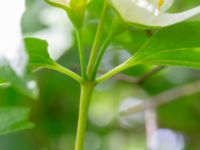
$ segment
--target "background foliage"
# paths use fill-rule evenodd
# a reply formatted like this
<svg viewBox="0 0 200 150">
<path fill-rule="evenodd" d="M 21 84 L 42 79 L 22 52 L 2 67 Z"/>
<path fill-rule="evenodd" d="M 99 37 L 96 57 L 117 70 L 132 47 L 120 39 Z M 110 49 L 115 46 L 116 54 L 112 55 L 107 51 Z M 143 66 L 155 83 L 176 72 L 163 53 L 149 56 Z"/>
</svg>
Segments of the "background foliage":
<svg viewBox="0 0 200 150">
<path fill-rule="evenodd" d="M 127 99 L 138 99 L 143 100 L 175 87 L 194 81 L 199 80 L 200 72 L 197 70 L 175 67 L 166 67 L 157 73 L 143 83 L 136 85 L 122 81 L 117 78 L 113 78 L 105 82 L 96 88 L 91 104 L 89 115 L 88 127 L 85 150 L 141 150 L 146 149 L 145 120 L 142 113 L 139 117 L 134 117 L 124 124 L 123 120 L 118 113 L 121 103 Z M 41 70 L 35 73 L 35 77 L 38 83 L 40 93 L 37 102 L 20 93 L 14 87 L 0 88 L 0 95 L 1 99 L 0 104 L 3 107 L 18 106 L 23 107 L 27 106 L 31 108 L 31 121 L 35 123 L 35 127 L 33 129 L 0 137 L 0 145 L 1 149 L 10 150 L 14 150 L 18 149 L 23 150 L 64 150 L 67 146 L 69 150 L 73 148 L 75 136 L 77 120 L 79 99 L 79 85 L 71 79 L 67 78 L 63 75 L 53 71 L 45 70 Z M 156 109 L 158 126 L 164 128 L 172 130 L 184 136 L 185 146 L 185 150 L 200 150 L 200 128 L 199 124 L 200 120 L 200 105 L 199 101 L 200 93 L 189 96 L 183 97 L 162 106 Z M 44 32 L 55 33 L 51 30 L 63 28 L 56 21 L 55 17 L 57 14 L 62 16 L 64 12 L 51 7 L 40 0 L 27 0 L 27 8 L 22 21 L 22 26 L 24 35 L 29 36 L 34 36 L 43 38 Z M 128 30 L 115 38 L 107 53 L 101 66 L 102 72 L 112 68 L 136 52 L 150 37 L 146 30 L 132 27 L 128 27 Z M 84 36 L 87 53 L 89 53 L 94 37 L 102 4 L 102 0 L 93 0 L 87 8 L 91 15 L 86 17 L 89 20 L 84 29 Z M 77 72 L 80 72 L 75 36 L 73 31 L 70 31 L 69 40 L 65 42 L 69 45 L 64 45 L 66 52 L 58 60 L 59 63 L 72 69 Z M 133 67 L 125 71 L 124 74 L 134 76 L 135 79 L 145 74 L 154 67 L 146 64 Z M 197 0 L 177 0 L 176 3 L 170 11 L 173 12 L 184 10 L 200 4 Z M 69 34 L 64 31 L 71 28 L 66 19 L 59 21 L 65 25 L 66 30 L 62 30 L 61 34 Z M 109 31 L 110 22 L 107 20 L 105 30 Z M 60 35 L 53 35 L 55 43 Z M 150 33 L 154 34 L 158 29 L 152 29 Z M 191 20 L 200 20 L 199 15 Z M 178 38 L 175 34 L 172 38 Z M 112 10 L 109 15 L 112 16 Z M 173 36 L 173 31 L 170 35 Z"/>
</svg>

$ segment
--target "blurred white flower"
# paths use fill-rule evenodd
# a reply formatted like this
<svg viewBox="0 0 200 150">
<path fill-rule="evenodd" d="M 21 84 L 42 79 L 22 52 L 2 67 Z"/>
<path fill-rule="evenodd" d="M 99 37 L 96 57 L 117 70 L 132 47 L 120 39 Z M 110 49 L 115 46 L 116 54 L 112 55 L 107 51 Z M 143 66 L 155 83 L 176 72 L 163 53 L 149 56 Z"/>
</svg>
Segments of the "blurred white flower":
<svg viewBox="0 0 200 150">
<path fill-rule="evenodd" d="M 154 134 L 156 135 L 154 135 L 157 140 L 156 146 L 157 144 L 157 146 L 155 150 L 184 150 L 185 144 L 184 136 L 182 134 L 171 131 L 173 130 L 165 129 L 160 129 Z"/>
<path fill-rule="evenodd" d="M 25 52 L 20 44 L 22 43 L 21 29 L 20 24 L 21 26 L 21 18 L 25 9 L 25 0 L 18 0 L 16 1 L 2 1 L 0 7 L 0 21 L 1 19 L 0 28 L 0 59 L 2 60 L 6 60 L 9 64 L 16 72 L 19 75 L 23 75 L 27 60 L 27 56 L 26 56 Z"/>
<path fill-rule="evenodd" d="M 137 112 L 139 113 L 129 114 L 131 115 L 120 116 L 119 121 L 121 126 L 127 128 L 131 128 L 139 125 L 144 124 L 144 112 Z M 119 112 L 124 112 L 128 109 L 135 106 L 135 107 L 143 103 L 144 101 L 141 99 L 135 97 L 132 97 L 128 98 L 122 101 L 121 106 L 120 104 Z"/>
<path fill-rule="evenodd" d="M 50 27 L 48 28 L 35 33 L 28 34 L 25 36 L 29 36 L 44 39 L 48 41 L 49 45 L 48 50 L 50 55 L 52 59 L 56 60 L 57 59 L 65 53 L 67 49 L 68 49 L 72 46 L 73 38 L 72 34 L 73 30 L 72 25 L 71 25 L 69 20 L 64 12 L 55 8 L 47 8 L 43 10 L 40 17 L 42 22 L 48 26 Z"/>
<path fill-rule="evenodd" d="M 200 13 L 200 6 L 198 6 L 189 10 L 183 12 L 177 13 L 168 13 L 166 12 L 170 7 L 173 4 L 174 0 L 111 0 L 111 2 L 114 7 L 125 21 L 136 24 L 147 26 L 158 27 L 162 27 L 172 25 L 181 22 L 194 16 Z"/>
</svg>

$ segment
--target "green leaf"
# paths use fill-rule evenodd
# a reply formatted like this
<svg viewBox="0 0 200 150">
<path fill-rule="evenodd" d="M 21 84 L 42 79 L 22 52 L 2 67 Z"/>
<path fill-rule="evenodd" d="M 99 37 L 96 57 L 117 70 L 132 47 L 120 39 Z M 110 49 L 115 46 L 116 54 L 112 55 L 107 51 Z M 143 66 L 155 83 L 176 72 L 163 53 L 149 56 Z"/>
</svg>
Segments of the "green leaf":
<svg viewBox="0 0 200 150">
<path fill-rule="evenodd" d="M 51 67 L 50 68 L 55 65 L 55 63 L 50 57 L 48 53 L 48 45 L 47 41 L 39 39 L 33 38 L 27 38 L 23 41 L 25 41 L 25 46 L 29 56 L 29 59 L 31 68 L 35 69 L 42 68 L 47 68 Z"/>
<path fill-rule="evenodd" d="M 196 68 L 200 68 L 200 22 L 192 22 L 188 23 L 183 23 L 162 29 L 149 40 L 148 41 L 132 58 L 128 60 L 128 65 L 132 66 L 139 63 L 158 65 L 170 65 L 187 67 Z"/>
<path fill-rule="evenodd" d="M 25 41 L 25 45 L 27 52 L 29 56 L 29 64 L 32 69 L 36 69 L 45 68 L 51 69 L 59 72 L 71 77 L 79 82 L 81 81 L 81 79 L 79 75 L 55 62 L 55 61 L 51 59 L 48 53 L 48 43 L 44 40 L 33 38 L 25 38 L 24 41 Z"/>
<path fill-rule="evenodd" d="M 4 108 L 0 108 L 0 135 L 4 135 L 10 133 L 19 131 L 32 128 L 33 127 L 33 123 L 29 122 L 28 119 L 28 118 L 30 111 L 28 108 L 21 108 L 13 107 L 15 108 L 10 107 L 6 107 Z"/>
<path fill-rule="evenodd" d="M 25 95 L 26 95 L 32 98 L 36 98 L 38 94 L 37 85 L 36 87 L 34 82 L 33 84 L 34 81 L 30 81 L 27 79 L 23 79 L 26 77 L 21 77 L 16 74 L 16 73 L 5 59 L 3 60 L 1 60 L 0 69 L 0 79 L 6 81 L 6 82 L 2 82 L 1 87 L 3 86 L 7 86 L 9 84 L 15 88 L 17 90 Z M 6 83 L 7 81 L 9 83 Z"/>
</svg>

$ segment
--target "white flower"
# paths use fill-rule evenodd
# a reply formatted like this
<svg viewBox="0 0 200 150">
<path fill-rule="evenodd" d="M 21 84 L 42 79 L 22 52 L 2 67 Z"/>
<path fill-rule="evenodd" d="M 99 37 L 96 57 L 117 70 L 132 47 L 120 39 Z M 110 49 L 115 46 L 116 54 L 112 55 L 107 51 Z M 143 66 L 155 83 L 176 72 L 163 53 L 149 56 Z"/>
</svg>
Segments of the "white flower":
<svg viewBox="0 0 200 150">
<path fill-rule="evenodd" d="M 25 9 L 25 0 L 18 0 L 16 1 L 2 1 L 0 7 L 0 21 L 1 19 L 0 28 L 0 60 L 6 60 L 9 64 L 16 72 L 18 75 L 22 75 L 24 71 L 26 64 L 27 60 L 26 56 L 25 51 L 22 50 L 22 44 L 21 25 L 21 18 Z"/>
<path fill-rule="evenodd" d="M 198 6 L 192 9 L 183 12 L 177 13 L 168 13 L 166 12 L 170 7 L 173 4 L 174 0 L 111 0 L 111 2 L 114 7 L 125 21 L 136 24 L 147 26 L 158 27 L 162 27 L 172 25 L 181 22 L 194 16 L 200 13 L 200 6 Z"/>
</svg>

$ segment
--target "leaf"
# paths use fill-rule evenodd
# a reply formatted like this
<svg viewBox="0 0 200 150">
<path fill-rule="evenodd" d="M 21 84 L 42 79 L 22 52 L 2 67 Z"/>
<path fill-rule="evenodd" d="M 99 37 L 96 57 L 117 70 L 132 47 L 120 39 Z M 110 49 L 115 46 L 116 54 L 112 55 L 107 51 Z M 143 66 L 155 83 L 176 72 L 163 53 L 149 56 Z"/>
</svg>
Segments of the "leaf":
<svg viewBox="0 0 200 150">
<path fill-rule="evenodd" d="M 23 130 L 32 128 L 33 127 L 33 123 L 29 122 L 28 119 L 28 118 L 30 111 L 28 108 L 6 107 L 4 108 L 0 108 L 0 135 L 4 135 L 10 133 Z"/>
<path fill-rule="evenodd" d="M 27 80 L 22 77 L 18 76 L 16 73 L 9 64 L 6 60 L 7 59 L 3 59 L 2 61 L 1 59 L 0 70 L 0 79 L 2 79 L 7 82 L 10 82 L 4 84 L 4 81 L 1 85 L 1 86 L 5 86 L 9 84 L 15 88 L 15 89 L 24 94 L 27 96 L 31 97 L 32 98 L 36 98 L 38 94 L 37 86 L 36 86 L 34 81 L 29 81 L 27 78 Z"/>
<path fill-rule="evenodd" d="M 132 66 L 138 63 L 150 64 L 157 65 L 170 65 L 187 67 L 196 68 L 200 68 L 200 22 L 192 22 L 188 23 L 183 23 L 168 27 L 161 30 L 150 39 L 128 62 L 128 65 Z"/>
<path fill-rule="evenodd" d="M 29 64 L 32 69 L 35 69 L 46 68 L 54 70 L 69 76 L 74 79 L 78 81 L 79 82 L 81 81 L 81 77 L 72 71 L 62 66 L 50 58 L 49 54 L 48 53 L 48 43 L 44 40 L 33 38 L 25 38 L 24 41 L 25 41 L 25 45 L 27 52 L 29 56 Z"/>
<path fill-rule="evenodd" d="M 48 45 L 47 41 L 39 39 L 33 38 L 26 38 L 24 39 L 25 43 L 25 46 L 29 56 L 30 65 L 33 69 L 44 68 L 48 67 L 53 66 L 55 62 L 51 59 L 48 53 Z"/>
</svg>

